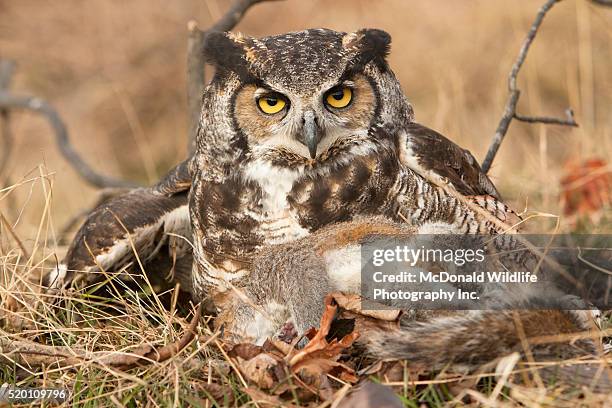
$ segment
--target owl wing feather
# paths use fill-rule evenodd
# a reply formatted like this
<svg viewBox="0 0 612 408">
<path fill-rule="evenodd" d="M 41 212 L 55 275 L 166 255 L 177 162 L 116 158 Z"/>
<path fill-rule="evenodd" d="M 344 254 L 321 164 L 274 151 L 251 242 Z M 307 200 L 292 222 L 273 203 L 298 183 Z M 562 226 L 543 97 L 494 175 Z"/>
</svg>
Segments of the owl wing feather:
<svg viewBox="0 0 612 408">
<path fill-rule="evenodd" d="M 191 169 L 193 157 L 192 157 L 180 163 L 170 170 L 153 188 L 156 191 L 162 194 L 170 196 L 179 193 L 187 191 L 190 189 L 192 182 L 191 173 Z"/>
<path fill-rule="evenodd" d="M 184 289 L 190 291 L 191 285 L 190 275 L 192 262 L 191 233 L 188 206 L 188 195 L 191 183 L 188 159 L 174 168 L 157 184 L 148 188 L 137 188 L 117 196 L 98 206 L 90 213 L 72 241 L 65 257 L 45 278 L 46 286 L 53 289 L 64 287 L 74 282 L 89 284 L 105 279 L 103 272 L 116 272 L 126 270 L 140 272 L 139 262 L 148 274 L 171 273 Z"/>
<path fill-rule="evenodd" d="M 406 139 L 399 147 L 401 153 L 400 157 L 402 162 L 420 175 L 426 178 L 444 182 L 449 184 L 461 194 L 468 196 L 489 195 L 501 201 L 500 195 L 490 178 L 485 174 L 472 154 L 437 132 L 420 124 L 412 122 L 405 127 Z"/>
</svg>

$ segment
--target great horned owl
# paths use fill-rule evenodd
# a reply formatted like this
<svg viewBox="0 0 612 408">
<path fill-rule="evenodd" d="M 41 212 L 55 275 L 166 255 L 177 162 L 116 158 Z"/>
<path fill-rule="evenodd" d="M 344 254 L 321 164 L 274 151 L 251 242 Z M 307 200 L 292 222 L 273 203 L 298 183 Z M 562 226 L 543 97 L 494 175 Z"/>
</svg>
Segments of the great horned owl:
<svg viewBox="0 0 612 408">
<path fill-rule="evenodd" d="M 217 72 L 205 92 L 196 152 L 192 165 L 193 182 L 189 202 L 194 241 L 194 288 L 205 293 L 222 293 L 249 273 L 253 254 L 263 247 L 300 238 L 326 225 L 348 220 L 357 215 L 384 215 L 395 221 L 407 220 L 413 224 L 443 224 L 446 231 L 490 233 L 497 227 L 436 185 L 441 182 L 464 195 L 488 197 L 479 201 L 502 218 L 507 208 L 494 199 L 500 194 L 480 169 L 472 155 L 439 134 L 413 121 L 413 110 L 386 60 L 390 45 L 390 36 L 382 30 L 364 29 L 350 34 L 324 29 L 314 29 L 258 39 L 230 33 L 211 33 L 206 37 L 205 55 Z"/>
<path fill-rule="evenodd" d="M 193 267 L 190 285 L 196 298 L 211 296 L 221 310 L 229 288 L 249 274 L 253 256 L 262 248 L 300 238 L 326 225 L 349 220 L 358 215 L 377 215 L 418 226 L 431 225 L 448 232 L 481 233 L 497 232 L 501 228 L 466 202 L 471 201 L 503 221 L 510 210 L 498 200 L 500 195 L 470 153 L 434 131 L 414 122 L 413 111 L 386 60 L 390 45 L 390 36 L 382 30 L 364 29 L 350 34 L 320 28 L 258 39 L 230 33 L 211 33 L 206 38 L 205 55 L 215 68 L 215 75 L 205 91 L 195 155 L 174 169 L 158 186 L 135 191 L 104 204 L 90 215 L 72 243 L 66 258 L 48 277 L 48 284 L 55 288 L 70 282 L 74 268 L 88 281 L 96 270 L 116 270 L 134 261 L 134 247 L 143 262 L 155 259 L 167 247 L 176 266 L 176 233 L 193 239 Z M 191 262 L 189 247 L 184 246 L 179 260 Z M 448 188 L 471 198 L 458 199 Z M 188 206 L 192 229 L 186 221 Z"/>
</svg>

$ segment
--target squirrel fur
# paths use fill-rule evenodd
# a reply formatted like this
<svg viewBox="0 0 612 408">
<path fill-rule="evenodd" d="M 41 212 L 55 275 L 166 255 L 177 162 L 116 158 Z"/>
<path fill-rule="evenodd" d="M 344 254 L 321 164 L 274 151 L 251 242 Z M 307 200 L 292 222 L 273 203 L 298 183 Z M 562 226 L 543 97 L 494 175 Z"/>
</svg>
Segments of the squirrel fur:
<svg viewBox="0 0 612 408">
<path fill-rule="evenodd" d="M 455 370 L 473 372 L 483 365 L 492 363 L 514 352 L 526 358 L 523 340 L 528 340 L 530 357 L 537 362 L 550 362 L 590 356 L 601 356 L 601 342 L 597 337 L 598 328 L 594 322 L 594 313 L 574 298 L 577 310 L 530 308 L 544 301 L 542 294 L 549 296 L 547 305 L 554 304 L 555 300 L 567 300 L 564 294 L 553 289 L 525 292 L 523 284 L 518 290 L 495 295 L 496 303 L 491 310 L 424 311 L 411 311 L 408 304 L 396 303 L 390 305 L 408 312 L 404 316 L 421 316 L 415 319 L 403 318 L 400 330 L 371 333 L 362 340 L 371 356 L 383 359 L 407 359 L 409 363 L 437 370 L 452 366 Z M 288 322 L 292 322 L 299 333 L 318 325 L 326 294 L 334 292 L 360 293 L 360 246 L 372 236 L 393 236 L 427 233 L 428 229 L 396 224 L 380 217 L 371 217 L 332 225 L 294 242 L 265 248 L 255 258 L 251 274 L 244 284 L 225 294 L 224 305 L 216 323 L 223 325 L 225 334 L 235 341 L 253 341 L 261 344 L 267 337 L 273 337 Z M 578 364 L 568 366 L 548 366 L 540 370 L 542 377 L 550 381 L 558 380 L 564 384 L 590 386 L 593 392 L 612 392 L 609 369 L 600 370 L 597 364 Z M 592 332 L 590 336 L 570 336 Z"/>
</svg>

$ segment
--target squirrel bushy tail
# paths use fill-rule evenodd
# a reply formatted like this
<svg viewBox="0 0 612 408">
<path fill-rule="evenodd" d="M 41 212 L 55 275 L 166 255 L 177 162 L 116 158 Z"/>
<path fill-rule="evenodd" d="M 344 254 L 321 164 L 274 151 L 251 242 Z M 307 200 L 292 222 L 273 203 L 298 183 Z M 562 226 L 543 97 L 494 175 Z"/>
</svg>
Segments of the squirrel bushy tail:
<svg viewBox="0 0 612 408">
<path fill-rule="evenodd" d="M 404 359 L 413 364 L 435 370 L 439 370 L 451 365 L 460 370 L 473 371 L 484 365 L 514 352 L 519 352 L 525 361 L 526 353 L 522 341 L 526 338 L 533 361 L 540 362 L 562 361 L 592 355 L 596 358 L 598 352 L 595 339 L 576 336 L 594 327 L 586 318 L 590 311 L 561 310 L 485 310 L 460 312 L 452 317 L 438 317 L 425 322 L 410 323 L 398 331 L 374 333 L 366 342 L 371 355 L 385 359 Z M 557 365 L 549 365 L 537 370 L 545 383 L 555 382 L 573 388 L 585 386 L 596 392 L 612 392 L 612 383 L 608 367 L 602 367 L 601 363 L 585 364 L 580 362 L 573 364 L 566 363 Z M 571 334 L 576 334 L 573 340 Z"/>
</svg>

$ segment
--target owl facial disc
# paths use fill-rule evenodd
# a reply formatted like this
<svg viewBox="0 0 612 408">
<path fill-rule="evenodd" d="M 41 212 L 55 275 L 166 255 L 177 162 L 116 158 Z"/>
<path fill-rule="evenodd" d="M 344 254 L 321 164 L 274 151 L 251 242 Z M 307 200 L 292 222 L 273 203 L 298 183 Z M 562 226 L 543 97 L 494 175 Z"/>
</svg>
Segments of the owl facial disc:
<svg viewBox="0 0 612 408">
<path fill-rule="evenodd" d="M 410 109 L 386 60 L 390 43 L 390 36 L 382 30 L 364 29 L 351 33 L 340 32 L 324 29 L 311 29 L 303 31 L 262 38 L 255 38 L 233 33 L 211 33 L 206 36 L 204 50 L 207 61 L 215 66 L 215 75 L 205 93 L 201 126 L 204 130 L 198 140 L 199 150 L 212 152 L 211 157 L 245 160 L 265 160 L 281 166 L 313 166 L 349 155 L 348 151 L 368 140 L 371 130 L 409 115 Z"/>
</svg>

